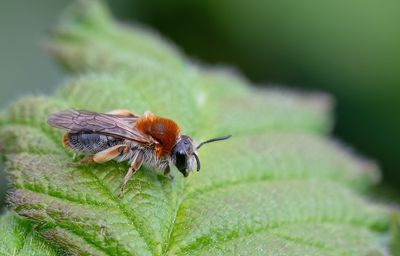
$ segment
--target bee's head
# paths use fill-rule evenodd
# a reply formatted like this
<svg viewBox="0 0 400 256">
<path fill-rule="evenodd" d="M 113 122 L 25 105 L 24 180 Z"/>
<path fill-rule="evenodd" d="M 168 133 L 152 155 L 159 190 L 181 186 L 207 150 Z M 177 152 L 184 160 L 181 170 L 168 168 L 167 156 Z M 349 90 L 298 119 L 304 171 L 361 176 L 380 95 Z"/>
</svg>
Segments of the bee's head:
<svg viewBox="0 0 400 256">
<path fill-rule="evenodd" d="M 196 147 L 194 146 L 193 141 L 189 136 L 182 135 L 178 141 L 173 148 L 171 154 L 173 163 L 182 174 L 186 177 L 188 176 L 190 172 L 194 169 L 195 162 L 197 166 L 197 171 L 200 171 L 201 166 L 199 158 L 196 152 L 199 148 L 205 144 L 216 141 L 223 140 L 227 139 L 231 137 L 231 135 L 216 138 L 205 141 L 201 143 Z"/>
</svg>

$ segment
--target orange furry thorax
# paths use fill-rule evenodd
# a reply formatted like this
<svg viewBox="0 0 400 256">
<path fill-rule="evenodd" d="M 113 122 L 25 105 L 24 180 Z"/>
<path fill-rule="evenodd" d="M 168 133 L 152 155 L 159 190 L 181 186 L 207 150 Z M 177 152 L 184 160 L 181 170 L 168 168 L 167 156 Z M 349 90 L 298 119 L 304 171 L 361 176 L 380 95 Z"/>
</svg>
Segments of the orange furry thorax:
<svg viewBox="0 0 400 256">
<path fill-rule="evenodd" d="M 169 154 L 179 138 L 180 130 L 179 126 L 172 120 L 157 116 L 151 113 L 147 113 L 136 121 L 135 126 L 138 130 L 152 137 L 160 143 L 156 145 L 156 154 L 159 158 Z"/>
</svg>

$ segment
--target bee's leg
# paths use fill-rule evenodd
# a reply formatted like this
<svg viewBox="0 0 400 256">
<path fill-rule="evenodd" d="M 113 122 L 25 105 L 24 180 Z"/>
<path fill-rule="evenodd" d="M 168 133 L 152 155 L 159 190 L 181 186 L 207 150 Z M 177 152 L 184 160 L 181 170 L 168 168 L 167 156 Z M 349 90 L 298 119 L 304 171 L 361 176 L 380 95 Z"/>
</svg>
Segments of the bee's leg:
<svg viewBox="0 0 400 256">
<path fill-rule="evenodd" d="M 129 152 L 129 147 L 125 145 L 117 145 L 97 153 L 96 154 L 92 156 L 93 162 L 98 163 L 103 163 L 112 160 L 122 154 L 125 154 Z"/>
<path fill-rule="evenodd" d="M 115 146 L 107 149 L 97 153 L 94 155 L 89 155 L 80 160 L 80 163 L 103 163 L 111 160 L 122 154 L 126 153 L 129 151 L 129 147 L 125 145 L 117 145 Z"/>
<path fill-rule="evenodd" d="M 140 151 L 135 157 L 132 162 L 130 168 L 129 168 L 127 173 L 124 178 L 122 185 L 120 189 L 119 196 L 122 196 L 123 194 L 127 183 L 130 179 L 136 172 L 141 166 L 144 160 L 144 157 L 142 153 Z"/>
<path fill-rule="evenodd" d="M 172 181 L 173 181 L 174 177 L 173 176 L 170 172 L 170 167 L 168 164 L 163 173 L 165 177 L 166 177 Z"/>
<path fill-rule="evenodd" d="M 64 147 L 68 149 L 68 148 L 72 148 L 71 147 L 69 143 L 69 133 L 64 133 L 64 134 L 61 139 L 61 141 Z"/>
<path fill-rule="evenodd" d="M 165 176 L 169 175 L 170 173 L 170 166 L 168 165 L 165 169 L 163 173 Z"/>
<path fill-rule="evenodd" d="M 86 156 L 79 161 L 81 164 L 85 164 L 94 163 L 93 156 L 91 155 L 87 156 Z"/>
<path fill-rule="evenodd" d="M 132 117 L 137 116 L 128 110 L 124 109 L 116 109 L 118 110 L 114 110 L 107 112 L 107 114 L 118 115 L 130 117 Z"/>
</svg>

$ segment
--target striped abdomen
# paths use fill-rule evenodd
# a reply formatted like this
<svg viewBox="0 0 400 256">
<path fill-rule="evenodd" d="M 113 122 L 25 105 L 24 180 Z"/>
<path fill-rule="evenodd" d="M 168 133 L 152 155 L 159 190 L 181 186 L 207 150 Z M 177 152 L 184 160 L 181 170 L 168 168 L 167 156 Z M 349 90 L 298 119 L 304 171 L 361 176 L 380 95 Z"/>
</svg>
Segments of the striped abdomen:
<svg viewBox="0 0 400 256">
<path fill-rule="evenodd" d="M 124 139 L 121 139 L 106 135 L 93 133 L 66 133 L 63 138 L 63 143 L 67 146 L 78 152 L 86 154 L 95 154 L 109 148 L 122 143 Z"/>
</svg>

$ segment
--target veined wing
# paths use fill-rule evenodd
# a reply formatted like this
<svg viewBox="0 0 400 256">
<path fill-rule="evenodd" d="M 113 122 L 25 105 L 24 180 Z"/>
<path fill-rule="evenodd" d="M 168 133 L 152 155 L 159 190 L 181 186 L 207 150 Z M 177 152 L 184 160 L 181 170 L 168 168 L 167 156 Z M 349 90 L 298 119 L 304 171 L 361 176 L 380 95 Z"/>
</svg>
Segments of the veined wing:
<svg viewBox="0 0 400 256">
<path fill-rule="evenodd" d="M 69 109 L 50 115 L 48 119 L 48 122 L 51 126 L 67 130 L 71 132 L 90 132 L 104 134 L 118 137 L 148 145 L 157 144 L 157 143 L 152 137 L 137 130 L 133 124 L 136 117 L 125 117 L 117 115 Z"/>
</svg>

